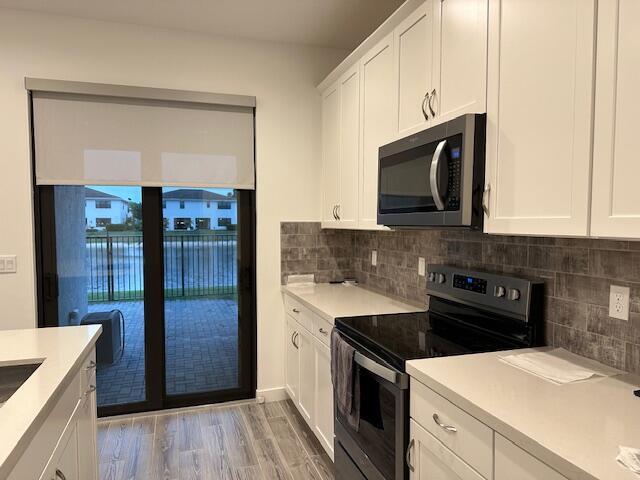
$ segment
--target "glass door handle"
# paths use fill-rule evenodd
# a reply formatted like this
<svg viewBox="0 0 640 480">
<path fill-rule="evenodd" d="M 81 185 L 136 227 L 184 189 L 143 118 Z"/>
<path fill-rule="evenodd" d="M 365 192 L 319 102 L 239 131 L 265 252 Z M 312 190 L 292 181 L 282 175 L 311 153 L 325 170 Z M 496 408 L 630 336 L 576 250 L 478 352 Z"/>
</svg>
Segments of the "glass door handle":
<svg viewBox="0 0 640 480">
<path fill-rule="evenodd" d="M 439 185 L 439 173 L 444 152 L 447 143 L 446 139 L 439 142 L 436 148 L 431 164 L 429 177 L 432 196 L 438 210 L 443 211 L 445 208 L 445 201 L 442 197 Z"/>
</svg>

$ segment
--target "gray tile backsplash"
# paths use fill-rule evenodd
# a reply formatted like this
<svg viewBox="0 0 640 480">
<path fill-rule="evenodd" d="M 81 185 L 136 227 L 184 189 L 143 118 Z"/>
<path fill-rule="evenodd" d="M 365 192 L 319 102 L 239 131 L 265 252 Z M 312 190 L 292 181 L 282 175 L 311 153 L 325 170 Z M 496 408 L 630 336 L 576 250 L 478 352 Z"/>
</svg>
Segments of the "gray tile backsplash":
<svg viewBox="0 0 640 480">
<path fill-rule="evenodd" d="M 359 282 L 369 288 L 413 302 L 426 303 L 426 280 L 417 274 L 418 257 L 425 257 L 427 264 L 445 263 L 473 269 L 517 275 L 543 280 L 545 284 L 545 316 L 547 341 L 550 345 L 559 346 L 618 368 L 640 374 L 640 242 L 542 237 L 497 236 L 468 231 L 445 230 L 381 231 L 321 230 L 319 222 L 287 222 L 281 224 L 281 274 L 283 284 L 288 274 L 314 273 L 316 282 L 325 282 L 355 276 Z M 627 322 L 608 317 L 609 286 L 613 284 L 631 287 L 630 318 Z M 371 250 L 377 250 L 377 266 L 371 266 Z"/>
</svg>

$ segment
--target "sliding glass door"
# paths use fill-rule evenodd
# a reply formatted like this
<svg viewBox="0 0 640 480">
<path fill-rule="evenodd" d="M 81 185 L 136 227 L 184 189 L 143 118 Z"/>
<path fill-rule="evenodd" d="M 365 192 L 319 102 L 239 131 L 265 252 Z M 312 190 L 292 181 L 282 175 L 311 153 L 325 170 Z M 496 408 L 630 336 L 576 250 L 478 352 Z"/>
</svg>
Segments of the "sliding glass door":
<svg viewBox="0 0 640 480">
<path fill-rule="evenodd" d="M 255 393 L 255 359 L 254 192 L 229 189 L 110 186 L 38 186 L 36 200 L 40 322 L 42 326 L 98 324 L 104 329 L 97 346 L 97 388 L 99 413 L 105 415 L 252 397 Z"/>
</svg>

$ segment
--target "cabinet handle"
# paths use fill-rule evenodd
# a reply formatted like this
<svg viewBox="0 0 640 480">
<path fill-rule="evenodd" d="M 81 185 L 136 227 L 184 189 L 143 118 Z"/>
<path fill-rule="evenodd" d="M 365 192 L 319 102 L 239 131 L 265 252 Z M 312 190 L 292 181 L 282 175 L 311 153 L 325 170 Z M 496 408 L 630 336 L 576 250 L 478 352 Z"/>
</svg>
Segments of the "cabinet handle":
<svg viewBox="0 0 640 480">
<path fill-rule="evenodd" d="M 405 457 L 406 463 L 408 467 L 411 472 L 414 472 L 415 468 L 412 464 L 411 455 L 411 453 L 415 444 L 415 440 L 411 439 L 407 448 Z"/>
<path fill-rule="evenodd" d="M 86 368 L 87 371 L 90 371 L 96 369 L 97 366 L 95 361 L 92 360 Z"/>
<path fill-rule="evenodd" d="M 337 220 L 336 211 L 336 205 L 334 205 L 333 208 L 332 212 L 334 220 Z"/>
<path fill-rule="evenodd" d="M 324 335 L 327 336 L 329 332 L 327 331 L 323 328 L 319 328 L 319 332 Z"/>
<path fill-rule="evenodd" d="M 90 385 L 87 391 L 86 391 L 84 395 L 85 397 L 91 394 L 96 391 L 96 386 L 94 385 Z"/>
<path fill-rule="evenodd" d="M 294 347 L 297 349 L 298 347 L 295 341 L 295 338 L 297 334 L 297 331 L 293 331 L 291 337 L 291 341 Z"/>
<path fill-rule="evenodd" d="M 487 184 L 483 192 L 482 201 L 482 208 L 486 216 L 488 217 L 490 216 L 489 205 L 488 200 L 489 202 L 489 197 L 491 189 L 491 185 Z"/>
<path fill-rule="evenodd" d="M 452 433 L 456 433 L 457 432 L 457 428 L 453 426 L 444 424 L 440 422 L 438 415 L 435 412 L 433 415 L 433 419 L 436 424 L 441 428 L 448 432 Z"/>
<path fill-rule="evenodd" d="M 56 478 L 60 479 L 61 480 L 66 480 L 66 476 L 64 474 L 60 469 L 56 469 L 55 474 Z"/>
<path fill-rule="evenodd" d="M 299 332 L 295 331 L 297 332 L 294 332 L 294 345 L 296 349 L 299 349 L 299 343 L 297 341 L 299 337 Z"/>
<path fill-rule="evenodd" d="M 421 106 L 422 112 L 425 119 L 425 120 L 429 120 L 429 118 L 428 114 L 426 110 L 425 104 L 429 101 L 429 92 L 427 92 L 424 97 Z"/>
<path fill-rule="evenodd" d="M 339 221 L 341 220 L 340 213 L 340 204 L 338 204 L 337 207 L 337 220 Z"/>
<path fill-rule="evenodd" d="M 433 108 L 432 105 L 432 100 L 435 98 L 436 94 L 436 89 L 433 89 L 433 90 L 430 95 L 427 103 L 432 116 L 433 117 L 435 117 L 436 113 Z"/>
<path fill-rule="evenodd" d="M 300 310 L 296 308 L 294 308 L 293 307 L 292 312 L 298 314 L 300 313 Z"/>
</svg>

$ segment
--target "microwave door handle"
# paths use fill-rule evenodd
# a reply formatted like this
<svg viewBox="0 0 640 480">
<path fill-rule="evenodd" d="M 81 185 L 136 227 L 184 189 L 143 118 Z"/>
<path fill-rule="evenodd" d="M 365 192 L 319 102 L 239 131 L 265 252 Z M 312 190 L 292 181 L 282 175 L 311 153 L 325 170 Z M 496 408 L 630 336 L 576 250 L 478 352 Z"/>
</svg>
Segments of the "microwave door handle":
<svg viewBox="0 0 640 480">
<path fill-rule="evenodd" d="M 402 389 L 408 386 L 406 375 L 395 371 L 376 362 L 356 351 L 354 354 L 354 362 L 362 368 L 398 386 Z"/>
<path fill-rule="evenodd" d="M 439 180 L 438 175 L 447 140 L 446 139 L 439 142 L 434 153 L 430 169 L 430 183 L 432 195 L 435 203 L 438 210 L 445 210 L 445 204 L 439 189 Z"/>
</svg>

